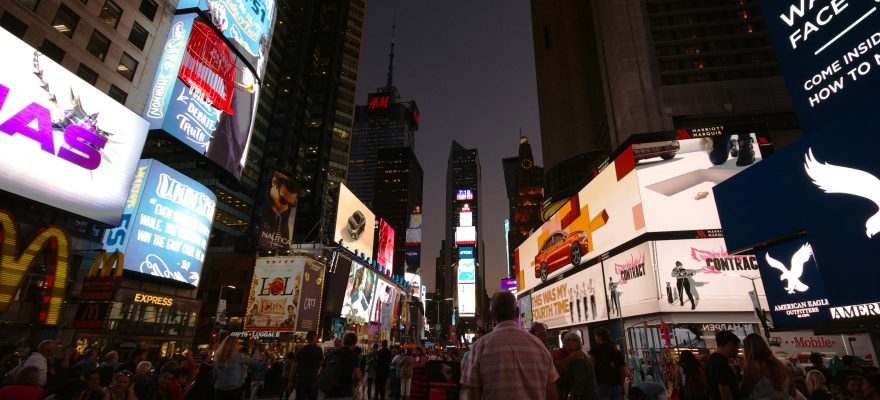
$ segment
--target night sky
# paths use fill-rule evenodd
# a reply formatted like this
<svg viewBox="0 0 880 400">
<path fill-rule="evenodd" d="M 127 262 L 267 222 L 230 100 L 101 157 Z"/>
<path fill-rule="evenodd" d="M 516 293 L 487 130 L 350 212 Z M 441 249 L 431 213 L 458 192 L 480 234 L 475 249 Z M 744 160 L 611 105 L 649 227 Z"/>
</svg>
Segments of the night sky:
<svg viewBox="0 0 880 400">
<path fill-rule="evenodd" d="M 368 0 L 358 86 L 358 104 L 366 104 L 367 94 L 385 85 L 392 22 L 395 7 L 397 11 L 397 34 L 394 71 L 394 81 L 404 101 L 416 100 L 422 116 L 420 128 L 416 135 L 416 152 L 424 171 L 424 216 L 421 267 L 423 282 L 434 291 L 435 263 L 444 234 L 445 180 L 447 163 L 452 140 L 456 140 L 465 147 L 478 149 L 482 168 L 482 233 L 485 244 L 486 288 L 490 296 L 499 289 L 499 280 L 506 275 L 503 220 L 508 217 L 508 205 L 501 162 L 503 158 L 517 155 L 519 130 L 529 137 L 538 165 L 542 165 L 529 0 L 436 1 L 430 0 L 399 1 L 391 0 Z"/>
</svg>

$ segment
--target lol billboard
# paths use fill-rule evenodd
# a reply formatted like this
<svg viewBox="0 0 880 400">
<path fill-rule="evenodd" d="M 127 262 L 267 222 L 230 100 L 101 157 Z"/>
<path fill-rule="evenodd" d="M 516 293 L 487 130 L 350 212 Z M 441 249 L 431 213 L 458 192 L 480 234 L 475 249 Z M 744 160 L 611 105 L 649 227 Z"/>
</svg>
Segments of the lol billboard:
<svg viewBox="0 0 880 400">
<path fill-rule="evenodd" d="M 0 45 L 4 50 L 5 61 L 0 65 L 0 172 L 0 189 L 109 225 L 115 225 L 119 222 L 146 138 L 148 125 L 143 119 L 5 30 L 0 29 Z"/>
<path fill-rule="evenodd" d="M 244 330 L 249 331 L 262 331 L 266 330 L 284 332 L 317 330 L 320 319 L 321 296 L 324 274 L 324 266 L 313 259 L 301 256 L 292 257 L 265 257 L 257 258 L 249 299 Z"/>
<path fill-rule="evenodd" d="M 215 211 L 217 198 L 209 189 L 192 179 L 155 160 L 143 159 L 137 169 L 119 227 L 105 231 L 103 242 L 108 254 L 118 250 L 125 255 L 125 269 L 154 276 L 172 279 L 194 286 L 198 285 Z"/>
<path fill-rule="evenodd" d="M 149 130 L 162 130 L 208 158 L 240 180 L 248 149 L 252 125 L 258 98 L 259 82 L 249 67 L 230 50 L 221 37 L 195 14 L 175 15 L 143 115 L 150 123 Z"/>
</svg>

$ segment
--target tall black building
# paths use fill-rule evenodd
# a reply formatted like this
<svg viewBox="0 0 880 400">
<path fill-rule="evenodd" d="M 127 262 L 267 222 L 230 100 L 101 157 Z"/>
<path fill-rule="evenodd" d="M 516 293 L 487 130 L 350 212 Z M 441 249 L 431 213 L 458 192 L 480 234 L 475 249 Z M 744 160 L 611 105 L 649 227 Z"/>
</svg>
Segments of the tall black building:
<svg viewBox="0 0 880 400">
<path fill-rule="evenodd" d="M 376 215 L 386 221 L 395 231 L 393 267 L 393 273 L 400 276 L 404 276 L 404 272 L 416 273 L 419 269 L 419 256 L 406 258 L 406 251 L 414 251 L 420 255 L 420 249 L 413 249 L 406 246 L 406 235 L 411 213 L 421 213 L 423 189 L 423 170 L 411 147 L 378 148 L 376 160 L 375 175 L 375 193 L 373 210 Z"/>
<path fill-rule="evenodd" d="M 509 199 L 509 220 L 510 228 L 508 234 L 508 277 L 516 277 L 516 271 L 514 271 L 514 250 L 528 238 L 530 232 L 542 224 L 541 212 L 544 193 L 543 182 L 544 168 L 535 165 L 532 150 L 527 137 L 521 136 L 519 143 L 519 153 L 517 157 L 506 158 L 502 160 L 508 199 Z"/>
</svg>

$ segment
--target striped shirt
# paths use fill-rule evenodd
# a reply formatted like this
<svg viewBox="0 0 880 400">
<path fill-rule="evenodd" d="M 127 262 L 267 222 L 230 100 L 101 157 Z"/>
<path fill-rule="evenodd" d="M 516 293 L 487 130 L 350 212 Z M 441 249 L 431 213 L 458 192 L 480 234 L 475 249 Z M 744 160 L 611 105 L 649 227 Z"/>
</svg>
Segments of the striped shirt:
<svg viewBox="0 0 880 400">
<path fill-rule="evenodd" d="M 517 326 L 514 321 L 505 321 L 496 325 L 495 329 L 475 342 L 462 372 L 461 384 L 481 389 L 483 400 L 508 400 L 519 399 L 542 400 L 546 398 L 546 389 L 549 384 L 556 381 L 559 377 L 549 352 L 539 339 Z"/>
</svg>

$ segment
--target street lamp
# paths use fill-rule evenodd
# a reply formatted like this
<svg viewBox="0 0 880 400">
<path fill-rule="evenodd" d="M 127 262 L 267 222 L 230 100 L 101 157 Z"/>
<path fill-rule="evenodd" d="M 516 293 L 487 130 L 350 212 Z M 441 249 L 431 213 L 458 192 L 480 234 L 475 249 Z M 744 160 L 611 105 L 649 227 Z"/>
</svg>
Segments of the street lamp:
<svg viewBox="0 0 880 400">
<path fill-rule="evenodd" d="M 769 330 L 764 312 L 762 308 L 758 297 L 758 293 L 755 281 L 762 278 L 759 276 L 748 276 L 735 273 L 727 273 L 726 276 L 733 277 L 737 277 L 750 280 L 753 287 L 754 297 L 754 309 L 762 325 L 764 331 L 765 337 L 769 340 L 771 336 Z"/>
<path fill-rule="evenodd" d="M 225 285 L 220 288 L 218 295 L 218 303 L 216 312 L 215 323 L 215 331 L 217 326 L 220 322 L 221 315 L 225 317 L 226 312 L 226 308 L 224 303 L 221 311 L 221 303 L 223 302 L 222 295 L 224 289 L 228 288 L 234 290 L 237 288 L 232 285 Z"/>
</svg>

